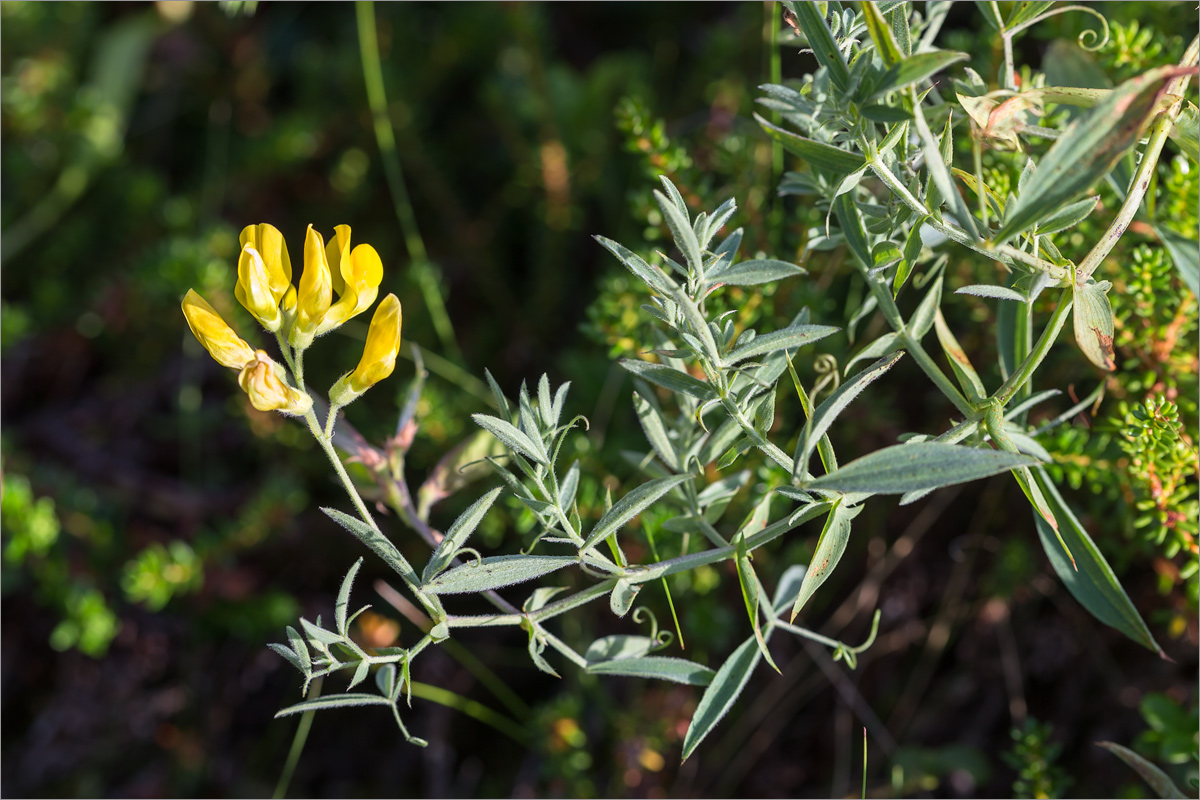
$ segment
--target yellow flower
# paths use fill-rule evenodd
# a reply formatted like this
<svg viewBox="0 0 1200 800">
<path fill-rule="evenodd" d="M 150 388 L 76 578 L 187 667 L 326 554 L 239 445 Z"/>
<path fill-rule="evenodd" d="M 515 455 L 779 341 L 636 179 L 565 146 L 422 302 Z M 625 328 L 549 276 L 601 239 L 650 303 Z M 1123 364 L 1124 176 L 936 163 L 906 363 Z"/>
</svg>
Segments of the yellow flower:
<svg viewBox="0 0 1200 800">
<path fill-rule="evenodd" d="M 343 406 L 351 402 L 372 386 L 388 377 L 393 371 L 401 340 L 402 311 L 398 298 L 390 293 L 377 307 L 369 327 L 363 354 L 356 369 L 340 378 L 330 390 L 330 400 L 334 405 Z"/>
<path fill-rule="evenodd" d="M 238 279 L 235 289 L 235 297 L 268 331 L 275 332 L 279 330 L 284 318 L 279 307 L 279 299 L 275 295 L 270 284 L 267 269 L 263 258 L 253 246 L 248 244 L 243 246 L 239 260 Z"/>
<path fill-rule="evenodd" d="M 288 312 L 295 303 L 294 290 L 291 285 L 292 271 L 290 259 L 286 245 L 281 232 L 269 223 L 245 226 L 240 235 L 240 243 L 243 249 L 248 246 L 258 252 L 264 263 L 269 290 L 276 305 L 284 300 L 284 310 Z M 291 294 L 291 305 L 285 301 Z M 242 282 L 239 268 L 239 288 Z"/>
<path fill-rule="evenodd" d="M 299 285 L 295 322 L 290 333 L 290 341 L 293 347 L 303 348 L 308 346 L 315 337 L 332 300 L 332 280 L 322 237 L 310 224 L 307 230 L 304 252 L 304 268 Z"/>
<path fill-rule="evenodd" d="M 278 367 L 265 351 L 254 351 L 253 359 L 244 366 L 239 375 L 239 384 L 249 397 L 252 405 L 257 409 L 263 411 L 276 410 L 286 414 L 303 415 L 312 408 L 312 400 L 310 396 L 292 387 L 280 378 Z"/>
<path fill-rule="evenodd" d="M 197 339 L 217 362 L 229 368 L 240 369 L 255 358 L 254 350 L 229 327 L 211 305 L 193 290 L 189 290 L 182 303 L 182 308 L 190 328 Z"/>
<path fill-rule="evenodd" d="M 326 313 L 316 333 L 320 335 L 339 326 L 349 319 L 366 310 L 375 300 L 382 279 L 383 269 L 380 257 L 372 246 L 362 243 L 350 251 L 351 228 L 345 224 L 335 227 L 335 238 L 327 244 L 326 255 L 330 267 L 332 288 L 340 297 Z"/>
</svg>

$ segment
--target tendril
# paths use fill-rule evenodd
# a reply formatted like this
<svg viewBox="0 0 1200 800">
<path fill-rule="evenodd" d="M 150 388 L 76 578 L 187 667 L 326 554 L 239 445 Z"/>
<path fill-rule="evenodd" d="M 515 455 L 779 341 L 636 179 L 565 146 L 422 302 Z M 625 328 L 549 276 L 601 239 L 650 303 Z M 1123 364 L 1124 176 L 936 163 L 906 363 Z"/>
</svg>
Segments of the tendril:
<svg viewBox="0 0 1200 800">
<path fill-rule="evenodd" d="M 817 356 L 813 365 L 819 377 L 811 393 L 814 403 L 817 396 L 829 386 L 829 393 L 835 392 L 840 385 L 840 376 L 836 358 L 830 354 L 824 353 Z"/>
<path fill-rule="evenodd" d="M 455 556 L 461 556 L 465 553 L 473 557 L 473 561 L 468 561 L 468 562 L 472 568 L 477 568 L 482 563 L 482 557 L 478 550 L 465 546 L 455 551 Z"/>
<path fill-rule="evenodd" d="M 656 616 L 652 610 L 644 606 L 638 606 L 633 613 L 632 619 L 637 624 L 641 624 L 648 615 L 652 632 L 649 637 L 657 642 L 659 641 L 659 630 Z"/>
</svg>

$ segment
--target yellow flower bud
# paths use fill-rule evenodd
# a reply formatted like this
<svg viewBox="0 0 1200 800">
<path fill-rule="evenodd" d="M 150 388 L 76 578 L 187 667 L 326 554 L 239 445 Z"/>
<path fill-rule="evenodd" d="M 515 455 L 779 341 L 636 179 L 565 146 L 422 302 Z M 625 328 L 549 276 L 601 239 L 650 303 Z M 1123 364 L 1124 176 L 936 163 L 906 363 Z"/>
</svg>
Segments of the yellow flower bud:
<svg viewBox="0 0 1200 800">
<path fill-rule="evenodd" d="M 290 334 L 291 344 L 295 347 L 307 347 L 316 336 L 318 328 L 330 306 L 332 299 L 332 281 L 322 236 L 310 225 L 307 230 L 304 253 L 304 269 L 300 280 L 297 301 L 296 319 Z"/>
<path fill-rule="evenodd" d="M 275 297 L 269 282 L 268 273 L 263 258 L 252 245 L 244 245 L 239 260 L 237 283 L 235 287 L 235 297 L 267 330 L 273 332 L 278 331 L 283 320 L 279 307 L 279 298 Z"/>
<path fill-rule="evenodd" d="M 312 408 L 312 400 L 309 395 L 294 388 L 281 379 L 277 364 L 263 351 L 254 351 L 252 360 L 244 366 L 239 376 L 239 384 L 248 395 L 252 405 L 257 409 L 263 411 L 276 410 L 288 415 L 303 415 Z"/>
<path fill-rule="evenodd" d="M 263 259 L 270 291 L 277 306 L 285 297 L 291 287 L 292 268 L 285 241 L 279 230 L 267 223 L 246 226 L 240 234 L 240 243 L 244 249 L 248 245 L 256 250 Z M 290 307 L 285 303 L 285 311 Z"/>
<path fill-rule="evenodd" d="M 331 404 L 338 406 L 347 405 L 372 386 L 388 377 L 393 371 L 400 344 L 402 315 L 400 302 L 394 294 L 389 294 L 377 307 L 369 327 L 364 352 L 356 369 L 340 378 L 331 388 L 329 393 Z"/>
<path fill-rule="evenodd" d="M 209 303 L 193 290 L 189 290 L 182 303 L 183 312 L 191 330 L 197 339 L 217 362 L 229 368 L 240 369 L 255 358 L 254 350 L 231 329 Z"/>
<path fill-rule="evenodd" d="M 343 224 L 335 226 L 335 235 L 326 245 L 326 256 L 331 272 L 331 280 L 334 293 L 340 297 L 344 291 L 345 282 L 341 272 L 342 257 L 349 249 L 351 234 L 351 227 Z"/>
<path fill-rule="evenodd" d="M 400 302 L 394 294 L 388 294 L 376 309 L 369 327 L 363 355 L 358 365 L 348 380 L 350 387 L 356 391 L 361 392 L 388 377 L 393 371 L 401 340 L 402 311 Z"/>
<path fill-rule="evenodd" d="M 345 247 L 336 262 L 330 258 L 331 271 L 340 274 L 342 285 L 339 299 L 331 306 L 318 330 L 318 335 L 339 326 L 351 318 L 365 311 L 376 299 L 383 272 L 381 259 L 373 247 L 367 244 L 360 244 L 349 253 L 349 226 L 338 226 L 341 240 L 341 229 L 345 228 Z"/>
</svg>

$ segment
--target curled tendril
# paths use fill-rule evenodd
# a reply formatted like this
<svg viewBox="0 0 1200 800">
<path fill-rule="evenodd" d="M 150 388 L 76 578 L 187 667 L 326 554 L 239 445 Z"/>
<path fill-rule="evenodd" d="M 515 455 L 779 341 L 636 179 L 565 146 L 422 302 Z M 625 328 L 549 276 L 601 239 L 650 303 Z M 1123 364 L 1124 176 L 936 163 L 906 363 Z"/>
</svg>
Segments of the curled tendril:
<svg viewBox="0 0 1200 800">
<path fill-rule="evenodd" d="M 648 615 L 651 629 L 649 638 L 659 642 L 659 630 L 656 616 L 653 611 L 644 606 L 638 606 L 633 613 L 632 618 L 635 623 L 642 623 Z"/>
<path fill-rule="evenodd" d="M 830 354 L 824 353 L 817 356 L 813 366 L 819 377 L 811 393 L 814 401 L 817 396 L 829 386 L 829 393 L 836 391 L 840 384 L 840 376 L 836 358 Z"/>
<path fill-rule="evenodd" d="M 1096 42 L 1099 37 L 1096 31 L 1090 28 L 1082 32 L 1078 37 L 1078 42 L 1083 49 L 1089 52 L 1096 52 L 1108 43 L 1110 36 L 1110 27 L 1104 15 L 1094 9 L 1080 5 L 1069 5 L 1050 10 L 1037 16 L 1032 19 L 1005 32 L 1006 36 L 1011 37 L 1017 33 L 1052 16 L 1072 11 L 1080 11 L 1098 18 L 1103 28 L 1103 38 Z"/>
<path fill-rule="evenodd" d="M 481 565 L 482 559 L 481 554 L 476 549 L 465 546 L 455 551 L 455 556 L 460 556 L 465 553 L 473 557 L 473 561 L 467 561 L 473 569 Z"/>
</svg>

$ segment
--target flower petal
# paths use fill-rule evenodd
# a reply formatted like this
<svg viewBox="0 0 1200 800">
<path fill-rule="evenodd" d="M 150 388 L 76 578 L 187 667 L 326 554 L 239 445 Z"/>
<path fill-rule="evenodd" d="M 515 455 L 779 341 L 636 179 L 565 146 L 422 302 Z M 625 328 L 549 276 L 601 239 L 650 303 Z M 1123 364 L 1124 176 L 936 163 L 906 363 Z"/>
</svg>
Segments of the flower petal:
<svg viewBox="0 0 1200 800">
<path fill-rule="evenodd" d="M 183 312 L 191 330 L 197 339 L 217 362 L 229 368 L 240 369 L 255 357 L 254 350 L 234 332 L 206 300 L 193 290 L 189 290 L 182 303 Z"/>
</svg>

